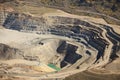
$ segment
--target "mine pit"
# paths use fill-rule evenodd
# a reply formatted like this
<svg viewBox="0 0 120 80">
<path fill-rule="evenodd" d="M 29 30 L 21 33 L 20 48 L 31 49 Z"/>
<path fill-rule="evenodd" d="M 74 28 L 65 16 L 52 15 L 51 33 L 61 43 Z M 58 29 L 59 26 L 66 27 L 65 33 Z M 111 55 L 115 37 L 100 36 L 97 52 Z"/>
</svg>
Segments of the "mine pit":
<svg viewBox="0 0 120 80">
<path fill-rule="evenodd" d="M 78 18 L 58 15 L 58 16 L 49 15 L 45 16 L 34 17 L 24 13 L 6 12 L 6 17 L 3 22 L 2 27 L 3 25 L 4 31 L 0 30 L 1 35 L 0 33 L 0 43 L 3 42 L 0 45 L 0 64 L 2 64 L 0 69 L 4 71 L 6 73 L 12 75 L 19 75 L 23 76 L 23 75 L 43 78 L 44 77 L 53 77 L 53 75 L 56 79 L 58 76 L 65 77 L 70 75 L 68 74 L 73 74 L 89 69 L 98 67 L 103 66 L 109 62 L 110 61 L 115 59 L 120 56 L 117 55 L 120 50 L 120 35 L 115 32 L 111 27 L 112 26 L 107 26 L 107 24 L 104 25 L 93 22 L 89 22 Z M 6 69 L 3 65 L 7 64 L 7 65 Z M 8 36 L 9 38 L 4 37 L 4 36 Z M 6 58 L 3 61 L 2 58 Z M 11 52 L 12 54 L 8 53 Z"/>
</svg>

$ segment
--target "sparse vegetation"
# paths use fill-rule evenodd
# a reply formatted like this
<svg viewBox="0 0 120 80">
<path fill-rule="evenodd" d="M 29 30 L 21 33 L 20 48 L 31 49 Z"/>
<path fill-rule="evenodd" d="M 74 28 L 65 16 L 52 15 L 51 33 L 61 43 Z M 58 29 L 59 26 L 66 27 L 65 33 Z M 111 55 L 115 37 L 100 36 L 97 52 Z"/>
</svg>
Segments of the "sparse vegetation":
<svg viewBox="0 0 120 80">
<path fill-rule="evenodd" d="M 48 7 L 59 8 L 70 13 L 72 13 L 80 15 L 83 13 L 76 10 L 78 9 L 79 10 L 83 10 L 88 11 L 101 13 L 114 17 L 118 19 L 120 19 L 120 14 L 119 16 L 120 8 L 119 10 L 120 5 L 120 1 L 118 0 L 101 0 L 103 1 L 96 0 L 98 1 L 92 0 L 40 0 L 43 5 Z M 105 20 L 110 23 L 115 24 L 119 24 L 119 22 L 116 22 L 112 20 L 105 17 L 104 18 Z M 88 16 L 89 15 L 90 15 L 96 17 L 96 15 L 94 16 L 94 14 L 92 14 L 88 13 L 90 14 L 83 14 Z M 100 16 L 98 17 L 102 17 L 104 16 Z"/>
<path fill-rule="evenodd" d="M 15 7 L 19 10 L 20 10 L 19 12 L 21 12 L 21 8 L 22 8 L 23 11 L 25 11 L 25 9 L 29 11 L 36 11 L 34 12 L 30 12 L 32 13 L 39 14 L 43 14 L 47 11 L 48 13 L 49 11 L 52 12 L 51 10 L 47 9 L 38 9 L 34 7 L 37 6 L 35 7 L 40 6 L 55 8 L 60 9 L 61 9 L 67 12 L 79 15 L 85 15 L 89 16 L 88 15 L 96 17 L 101 17 L 105 19 L 108 23 L 116 24 L 120 24 L 120 22 L 118 21 L 113 21 L 112 19 L 98 15 L 93 14 L 89 13 L 86 14 L 86 13 L 78 11 L 78 10 L 82 10 L 87 11 L 100 13 L 111 16 L 115 18 L 120 19 L 120 14 L 119 16 L 120 10 L 120 1 L 118 0 L 101 0 L 103 1 L 95 0 L 11 0 L 15 2 L 14 3 L 12 2 L 10 3 L 17 6 Z M 11 1 L 9 0 L 2 0 L 2 2 Z M 19 9 L 19 5 L 21 7 L 20 9 Z M 26 5 L 28 6 L 23 6 Z"/>
</svg>

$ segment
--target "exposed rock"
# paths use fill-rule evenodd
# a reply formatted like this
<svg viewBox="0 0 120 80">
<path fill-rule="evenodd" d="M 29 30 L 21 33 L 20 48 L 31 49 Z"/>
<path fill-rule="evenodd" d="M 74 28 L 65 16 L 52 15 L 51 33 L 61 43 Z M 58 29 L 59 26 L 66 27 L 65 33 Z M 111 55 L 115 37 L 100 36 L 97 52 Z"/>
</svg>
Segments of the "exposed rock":
<svg viewBox="0 0 120 80">
<path fill-rule="evenodd" d="M 35 75 L 36 78 L 52 78 L 50 77 L 58 78 L 58 76 L 61 78 L 77 73 L 81 71 L 88 70 L 99 68 L 99 73 L 103 71 L 108 70 L 107 75 L 109 71 L 108 69 L 111 69 L 110 72 L 114 71 L 118 71 L 119 67 L 119 59 L 117 62 L 117 58 L 119 58 L 118 54 L 120 51 L 120 34 L 118 34 L 114 26 L 108 24 L 104 21 L 103 23 L 99 23 L 99 21 L 100 20 L 94 19 L 98 21 L 89 20 L 93 18 L 82 17 L 75 15 L 74 16 L 70 14 L 62 12 L 63 16 L 60 15 L 48 14 L 41 16 L 36 16 L 29 12 L 23 13 L 16 10 L 16 12 L 10 12 L 4 11 L 0 14 L 4 16 L 1 19 L 1 25 L 2 23 L 5 29 L 2 33 L 2 28 L 0 32 L 9 37 L 12 36 L 11 41 L 7 43 L 14 41 L 15 46 L 19 48 L 24 52 L 20 54 L 19 55 L 19 50 L 15 48 L 11 48 L 10 46 L 0 43 L 0 59 L 3 60 L 9 60 L 4 62 L 8 63 L 10 62 L 12 63 L 8 64 L 13 66 L 13 68 L 8 69 L 8 71 L 12 76 L 13 74 L 12 73 L 19 75 L 19 73 L 23 74 L 25 76 L 30 76 L 32 79 Z M 15 9 L 24 5 L 41 6 L 53 7 L 62 9 L 71 13 L 78 14 L 79 9 L 88 10 L 89 10 L 88 13 L 92 11 L 96 11 L 94 12 L 91 13 L 95 14 L 98 12 L 97 14 L 101 15 L 108 18 L 119 22 L 119 17 L 120 15 L 116 14 L 119 12 L 118 6 L 119 8 L 119 0 L 106 0 L 104 1 L 86 0 L 36 0 L 15 0 L 15 2 L 11 2 L 3 3 L 9 5 L 13 4 L 12 7 L 18 7 Z M 12 38 L 18 36 L 16 35 L 19 34 L 18 39 L 19 39 L 17 44 L 17 39 Z M 7 35 L 9 35 L 8 33 L 4 33 L 4 31 L 9 31 L 10 28 L 10 36 Z M 83 72 L 83 74 L 87 75 L 92 74 L 87 72 Z M 96 77 L 97 76 L 93 76 L 92 79 L 99 79 L 94 77 Z M 85 80 L 87 80 L 86 77 L 82 76 Z M 51 74 L 46 74 L 50 72 L 54 72 Z M 105 70 L 100 70 L 102 68 L 107 69 Z M 24 2 L 19 4 L 19 1 L 20 1 Z M 13 59 L 18 58 L 14 60 L 10 60 L 8 59 Z M 49 20 L 51 24 L 49 26 Z M 33 38 L 33 35 L 35 35 L 35 38 Z M 7 42 L 8 41 L 3 41 L 3 42 Z M 19 60 L 19 58 L 23 58 L 21 59 Z M 114 78 L 112 79 L 116 79 L 118 78 Z M 34 8 L 33 11 L 31 12 L 34 12 Z M 15 36 L 14 33 L 16 33 L 16 34 Z M 20 47 L 23 46 L 23 48 Z M 103 74 L 102 77 L 104 77 Z M 106 16 L 109 15 L 111 16 Z M 25 69 L 28 68 L 27 70 Z M 92 71 L 95 72 L 94 70 Z M 37 72 L 38 74 L 35 73 Z M 42 75 L 43 72 L 43 77 Z"/>
<path fill-rule="evenodd" d="M 10 47 L 10 46 L 0 43 L 0 60 L 7 60 L 15 58 L 15 56 L 17 51 L 18 50 Z"/>
</svg>

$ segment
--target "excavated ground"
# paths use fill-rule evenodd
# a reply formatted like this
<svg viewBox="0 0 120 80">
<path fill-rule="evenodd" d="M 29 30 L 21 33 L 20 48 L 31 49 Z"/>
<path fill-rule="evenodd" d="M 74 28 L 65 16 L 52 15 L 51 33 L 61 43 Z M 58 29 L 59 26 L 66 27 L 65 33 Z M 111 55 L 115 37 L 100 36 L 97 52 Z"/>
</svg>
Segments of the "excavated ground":
<svg viewBox="0 0 120 80">
<path fill-rule="evenodd" d="M 0 47 L 0 74 L 13 77 L 18 77 L 27 79 L 29 76 L 29 79 L 44 79 L 59 78 L 63 78 L 76 73 L 91 69 L 99 69 L 103 68 L 109 71 L 110 69 L 110 73 L 115 73 L 116 71 L 120 72 L 115 68 L 119 66 L 120 66 L 118 63 L 116 63 L 120 60 L 118 59 L 120 52 L 120 33 L 115 31 L 120 31 L 120 26 L 112 25 L 106 23 L 103 19 L 99 19 L 83 16 L 72 15 L 59 10 L 57 11 L 59 12 L 45 14 L 41 16 L 35 16 L 23 13 L 11 12 L 6 12 L 4 16 L 0 19 L 3 20 L 0 22 L 3 26 L 0 30 L 0 44 L 1 42 Z M 117 62 L 114 62 L 117 58 Z M 0 14 L 3 15 L 2 11 Z M 116 64 L 116 66 L 115 65 L 113 66 L 112 64 Z"/>
</svg>

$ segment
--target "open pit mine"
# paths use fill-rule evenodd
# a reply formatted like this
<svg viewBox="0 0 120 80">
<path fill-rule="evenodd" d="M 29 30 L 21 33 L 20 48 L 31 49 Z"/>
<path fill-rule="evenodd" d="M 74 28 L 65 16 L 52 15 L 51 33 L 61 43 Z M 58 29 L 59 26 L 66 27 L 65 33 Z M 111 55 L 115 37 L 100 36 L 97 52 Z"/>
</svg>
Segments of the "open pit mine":
<svg viewBox="0 0 120 80">
<path fill-rule="evenodd" d="M 104 19 L 100 18 L 96 18 L 85 16 L 80 16 L 67 13 L 60 10 L 59 9 L 57 13 L 48 13 L 41 16 L 32 15 L 32 14 L 13 12 L 0 12 L 0 26 L 0 74 L 11 78 L 20 78 L 20 80 L 29 80 L 56 79 L 54 80 L 62 79 L 73 74 L 87 70 L 101 69 L 109 73 L 113 73 L 117 71 L 120 71 L 115 68 L 114 69 L 115 64 L 114 62 L 113 65 L 110 64 L 119 58 L 120 52 L 120 26 L 108 24 Z M 119 69 L 120 65 L 117 66 Z M 109 65 L 111 66 L 106 66 Z"/>
</svg>

